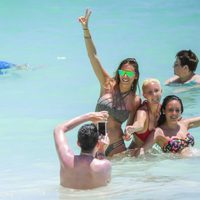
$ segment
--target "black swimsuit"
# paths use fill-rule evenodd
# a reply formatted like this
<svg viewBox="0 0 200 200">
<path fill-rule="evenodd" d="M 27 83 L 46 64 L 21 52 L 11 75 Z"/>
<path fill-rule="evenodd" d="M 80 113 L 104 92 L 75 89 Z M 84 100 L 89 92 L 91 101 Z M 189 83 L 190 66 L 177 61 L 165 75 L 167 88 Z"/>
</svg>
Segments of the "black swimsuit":
<svg viewBox="0 0 200 200">
<path fill-rule="evenodd" d="M 109 97 L 110 98 L 105 98 L 105 96 L 100 97 L 98 100 L 96 107 L 96 112 L 103 111 L 108 111 L 109 115 L 113 117 L 117 122 L 121 123 L 125 122 L 128 118 L 129 116 L 129 112 L 126 108 L 125 101 L 124 103 L 124 99 L 130 92 L 130 91 L 125 93 L 121 93 L 118 91 L 116 91 L 113 96 Z"/>
<path fill-rule="evenodd" d="M 103 111 L 108 111 L 109 115 L 113 117 L 115 120 L 121 124 L 127 120 L 130 112 L 126 109 L 126 106 L 124 101 L 125 97 L 129 95 L 130 93 L 130 91 L 129 91 L 125 93 L 120 93 L 119 91 L 115 91 L 115 93 L 109 97 L 106 98 L 105 96 L 100 97 L 98 100 L 96 107 L 96 112 Z M 105 155 L 107 156 L 115 149 L 123 145 L 124 147 L 124 149 L 126 149 L 125 144 L 123 139 L 120 140 L 110 145 L 109 145 L 106 150 Z"/>
</svg>

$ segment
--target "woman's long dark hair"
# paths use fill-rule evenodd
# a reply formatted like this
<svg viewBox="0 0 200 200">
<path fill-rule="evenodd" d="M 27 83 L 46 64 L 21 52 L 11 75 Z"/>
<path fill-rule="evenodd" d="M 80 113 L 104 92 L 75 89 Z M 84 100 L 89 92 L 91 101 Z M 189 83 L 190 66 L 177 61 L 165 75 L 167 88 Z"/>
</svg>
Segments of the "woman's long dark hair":
<svg viewBox="0 0 200 200">
<path fill-rule="evenodd" d="M 182 101 L 178 96 L 174 95 L 169 95 L 165 97 L 162 104 L 160 111 L 160 116 L 158 122 L 158 126 L 160 126 L 165 123 L 166 119 L 166 117 L 164 113 L 165 110 L 167 105 L 170 101 L 175 100 L 179 101 L 179 102 L 181 106 L 181 112 L 182 114 L 184 109 L 183 106 Z"/>
<path fill-rule="evenodd" d="M 138 78 L 134 80 L 131 87 L 131 91 L 135 94 L 137 89 L 139 78 L 139 67 L 137 62 L 136 59 L 132 58 L 126 58 L 128 59 L 124 59 L 120 64 L 115 73 L 115 74 L 114 78 L 118 86 L 120 82 L 120 76 L 119 78 L 118 70 L 121 69 L 124 64 L 129 64 L 134 67 L 137 77 Z"/>
</svg>

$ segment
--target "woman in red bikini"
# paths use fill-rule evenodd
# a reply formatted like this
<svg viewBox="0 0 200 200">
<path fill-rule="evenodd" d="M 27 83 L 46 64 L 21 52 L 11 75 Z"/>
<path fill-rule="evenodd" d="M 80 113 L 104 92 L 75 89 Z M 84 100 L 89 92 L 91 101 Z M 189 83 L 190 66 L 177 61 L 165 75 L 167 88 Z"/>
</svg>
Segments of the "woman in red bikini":
<svg viewBox="0 0 200 200">
<path fill-rule="evenodd" d="M 133 135 L 133 140 L 130 145 L 128 149 L 135 149 L 140 147 L 143 145 L 150 134 L 156 127 L 157 125 L 157 121 L 159 117 L 160 109 L 160 101 L 162 93 L 161 85 L 160 84 L 159 80 L 150 78 L 152 79 L 148 79 L 143 82 L 142 91 L 143 89 L 143 95 L 146 99 L 137 111 L 133 125 L 129 126 L 126 127 L 126 132 L 124 136 L 125 141 L 126 140 L 130 140 Z"/>
<path fill-rule="evenodd" d="M 158 128 L 156 128 L 155 132 L 151 134 L 148 138 L 146 142 L 142 147 L 139 154 L 143 154 L 155 143 L 156 143 L 160 146 L 163 151 L 164 152 L 179 153 L 183 156 L 190 156 L 192 155 L 189 146 L 193 146 L 194 144 L 194 140 L 193 136 L 189 133 L 188 134 L 188 129 L 198 127 L 200 126 L 200 117 L 197 117 L 185 119 L 180 118 L 183 111 L 183 106 L 182 102 L 180 98 L 174 95 L 170 95 L 166 97 L 165 98 L 161 107 L 161 112 L 160 117 L 158 121 Z"/>
</svg>

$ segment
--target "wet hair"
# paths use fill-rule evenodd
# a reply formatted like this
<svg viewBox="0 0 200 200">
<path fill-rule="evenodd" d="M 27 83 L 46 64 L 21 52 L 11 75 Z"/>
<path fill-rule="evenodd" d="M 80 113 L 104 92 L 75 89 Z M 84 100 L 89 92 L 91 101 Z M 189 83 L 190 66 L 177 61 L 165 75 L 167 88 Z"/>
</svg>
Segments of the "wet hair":
<svg viewBox="0 0 200 200">
<path fill-rule="evenodd" d="M 150 79 L 145 79 L 143 82 L 142 89 L 144 92 L 144 89 L 148 84 L 153 82 L 159 84 L 161 88 L 161 86 L 160 81 L 158 79 L 152 78 L 148 78 Z"/>
<path fill-rule="evenodd" d="M 98 136 L 99 136 L 96 125 L 92 124 L 86 124 L 82 126 L 81 127 L 78 132 L 78 142 L 80 143 L 81 151 L 84 152 L 89 153 L 93 150 L 96 145 L 98 141 Z"/>
<path fill-rule="evenodd" d="M 168 103 L 173 100 L 176 100 L 180 103 L 181 107 L 181 112 L 182 114 L 184 110 L 182 101 L 178 96 L 174 95 L 169 95 L 165 97 L 161 106 L 160 112 L 160 116 L 158 122 L 158 126 L 159 126 L 165 123 L 166 119 L 166 117 L 164 113 L 164 109 L 165 110 Z"/>
<path fill-rule="evenodd" d="M 187 65 L 190 71 L 195 72 L 196 69 L 199 61 L 195 53 L 190 50 L 183 50 L 179 51 L 176 55 L 176 58 L 179 58 L 181 65 L 182 66 Z"/>
<path fill-rule="evenodd" d="M 133 67 L 135 70 L 136 76 L 137 74 L 137 79 L 134 80 L 131 87 L 131 91 L 134 93 L 136 93 L 137 87 L 137 85 L 139 89 L 138 83 L 139 79 L 139 67 L 137 62 L 136 59 L 132 58 L 127 58 L 123 60 L 118 67 L 115 73 L 115 74 L 114 78 L 118 86 L 120 82 L 120 76 L 119 78 L 118 70 L 122 68 L 123 65 L 128 64 L 132 66 L 133 66 Z"/>
</svg>

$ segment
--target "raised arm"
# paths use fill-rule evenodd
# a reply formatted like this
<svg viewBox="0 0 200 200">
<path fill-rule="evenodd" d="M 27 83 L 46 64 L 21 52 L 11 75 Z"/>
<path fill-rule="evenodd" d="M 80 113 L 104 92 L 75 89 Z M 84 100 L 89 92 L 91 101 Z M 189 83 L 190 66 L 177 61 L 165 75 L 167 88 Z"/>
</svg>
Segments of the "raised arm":
<svg viewBox="0 0 200 200">
<path fill-rule="evenodd" d="M 79 17 L 79 21 L 81 24 L 83 29 L 85 42 L 87 51 L 91 64 L 96 75 L 100 83 L 102 89 L 105 85 L 105 81 L 106 83 L 107 78 L 111 78 L 107 72 L 104 69 L 101 64 L 99 59 L 97 55 L 96 49 L 93 42 L 89 29 L 88 24 L 89 18 L 91 14 L 91 11 L 87 9 L 84 16 Z"/>
<path fill-rule="evenodd" d="M 89 113 L 76 117 L 57 126 L 54 131 L 54 138 L 57 151 L 60 161 L 61 165 L 72 167 L 73 165 L 74 154 L 72 150 L 70 148 L 67 142 L 65 135 L 65 133 L 77 126 L 87 121 L 91 121 L 95 123 L 98 121 L 103 121 L 107 120 L 108 116 L 108 113 L 105 111 L 101 111 L 103 112 L 93 112 Z"/>
<path fill-rule="evenodd" d="M 196 117 L 192 118 L 184 119 L 182 120 L 185 125 L 186 125 L 188 129 L 195 128 L 200 126 L 200 117 Z"/>
</svg>

